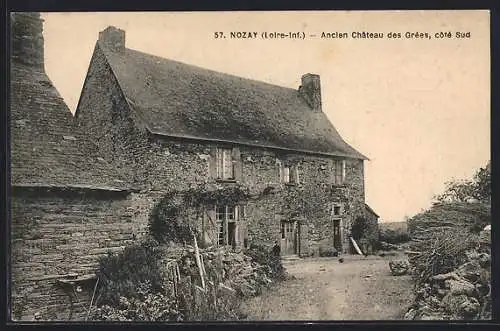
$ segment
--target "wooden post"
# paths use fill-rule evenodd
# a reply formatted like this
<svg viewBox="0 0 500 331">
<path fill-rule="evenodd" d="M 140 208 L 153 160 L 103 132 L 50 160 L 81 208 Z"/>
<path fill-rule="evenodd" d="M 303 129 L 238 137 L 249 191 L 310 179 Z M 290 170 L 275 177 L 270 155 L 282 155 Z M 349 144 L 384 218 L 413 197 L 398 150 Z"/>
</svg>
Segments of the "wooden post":
<svg viewBox="0 0 500 331">
<path fill-rule="evenodd" d="M 195 234 L 193 234 L 194 239 L 195 253 L 196 262 L 198 267 L 201 281 L 202 288 L 205 289 L 205 284 L 203 272 L 201 265 L 201 262 L 200 255 Z"/>
</svg>

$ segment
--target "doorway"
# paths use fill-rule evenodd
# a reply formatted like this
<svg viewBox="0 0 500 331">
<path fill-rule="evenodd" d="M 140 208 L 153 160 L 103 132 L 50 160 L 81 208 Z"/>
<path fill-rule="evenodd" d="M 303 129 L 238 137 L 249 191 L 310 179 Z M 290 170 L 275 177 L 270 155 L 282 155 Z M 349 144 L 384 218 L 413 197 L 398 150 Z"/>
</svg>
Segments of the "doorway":
<svg viewBox="0 0 500 331">
<path fill-rule="evenodd" d="M 343 251 L 342 250 L 341 231 L 341 219 L 333 219 L 333 238 L 334 242 L 333 245 L 335 249 L 339 252 Z"/>
<path fill-rule="evenodd" d="M 281 223 L 281 251 L 282 255 L 292 255 L 298 253 L 298 230 L 297 221 L 293 221 L 283 220 Z"/>
</svg>

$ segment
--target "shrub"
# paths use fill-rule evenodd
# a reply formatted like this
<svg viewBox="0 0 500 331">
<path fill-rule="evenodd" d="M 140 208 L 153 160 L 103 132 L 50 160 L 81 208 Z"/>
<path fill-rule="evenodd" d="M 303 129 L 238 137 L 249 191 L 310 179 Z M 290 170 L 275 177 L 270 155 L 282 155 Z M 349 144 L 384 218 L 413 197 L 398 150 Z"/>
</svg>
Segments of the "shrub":
<svg viewBox="0 0 500 331">
<path fill-rule="evenodd" d="M 154 294 L 162 291 L 163 279 L 159 265 L 159 260 L 161 256 L 157 242 L 151 239 L 147 239 L 139 244 L 128 246 L 121 252 L 117 254 L 110 254 L 100 259 L 99 264 L 98 274 L 100 281 L 100 288 L 96 302 L 97 305 L 104 305 L 119 306 L 121 296 L 130 299 L 142 297 L 144 293 L 139 292 L 138 284 L 147 284 L 151 287 L 147 290 Z"/>
<path fill-rule="evenodd" d="M 286 278 L 286 271 L 282 264 L 280 257 L 273 256 L 270 252 L 268 247 L 261 245 L 257 245 L 253 244 L 245 253 L 247 255 L 251 257 L 253 261 L 263 266 L 267 266 L 268 274 L 267 276 L 272 279 L 278 280 L 282 280 Z"/>
<path fill-rule="evenodd" d="M 190 282 L 185 278 L 180 287 L 179 304 L 182 309 L 186 321 L 223 321 L 236 320 L 240 319 L 240 314 L 239 310 L 240 302 L 236 294 L 224 290 L 219 287 L 217 281 L 207 281 L 205 291 L 192 287 Z"/>
<path fill-rule="evenodd" d="M 359 218 L 356 218 L 353 224 L 351 229 L 351 233 L 352 237 L 356 240 L 358 240 L 365 236 L 368 230 L 369 225 L 366 219 L 362 217 L 357 217 Z"/>
<path fill-rule="evenodd" d="M 96 304 L 98 308 L 94 308 L 91 315 L 93 320 L 108 321 L 190 321 L 213 320 L 239 320 L 239 298 L 232 291 L 219 287 L 222 276 L 222 266 L 207 267 L 206 291 L 199 291 L 193 284 L 198 276 L 198 271 L 193 261 L 187 266 L 187 259 L 179 260 L 180 281 L 177 285 L 177 295 L 173 291 L 173 284 L 169 279 L 160 262 L 165 256 L 173 253 L 173 247 L 160 246 L 154 239 L 149 239 L 140 244 L 126 247 L 124 251 L 114 255 L 110 254 L 100 260 L 99 279 L 101 280 Z"/>
<path fill-rule="evenodd" d="M 335 248 L 330 246 L 320 245 L 319 248 L 319 256 L 322 257 L 329 257 L 338 256 L 338 252 Z"/>
<path fill-rule="evenodd" d="M 151 292 L 152 284 L 148 281 L 144 281 L 136 285 L 135 297 L 120 296 L 118 304 L 114 305 L 104 305 L 93 310 L 92 320 L 104 321 L 182 321 L 184 316 L 175 297 L 169 296 L 161 292 Z"/>
<path fill-rule="evenodd" d="M 171 241 L 175 243 L 179 243 L 190 242 L 192 239 L 192 232 L 188 222 L 185 221 L 185 217 L 182 217 L 180 203 L 173 194 L 168 194 L 158 202 L 150 213 L 149 224 L 149 232 L 159 243 L 167 243 Z"/>
<path fill-rule="evenodd" d="M 387 230 L 379 230 L 379 240 L 387 243 L 394 244 L 398 244 L 408 242 L 410 239 L 408 232 L 400 230 L 395 231 L 397 230 L 385 229 Z"/>
</svg>

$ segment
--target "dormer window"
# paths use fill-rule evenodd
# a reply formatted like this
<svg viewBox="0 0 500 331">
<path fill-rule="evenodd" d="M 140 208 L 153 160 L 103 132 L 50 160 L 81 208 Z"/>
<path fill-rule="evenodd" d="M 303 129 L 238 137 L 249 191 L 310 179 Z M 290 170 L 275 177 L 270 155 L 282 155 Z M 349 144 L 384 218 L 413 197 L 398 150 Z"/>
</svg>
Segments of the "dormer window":
<svg viewBox="0 0 500 331">
<path fill-rule="evenodd" d="M 229 179 L 234 179 L 234 170 L 232 154 L 232 149 L 222 148 L 217 148 L 216 153 L 217 178 L 226 180 Z"/>
</svg>

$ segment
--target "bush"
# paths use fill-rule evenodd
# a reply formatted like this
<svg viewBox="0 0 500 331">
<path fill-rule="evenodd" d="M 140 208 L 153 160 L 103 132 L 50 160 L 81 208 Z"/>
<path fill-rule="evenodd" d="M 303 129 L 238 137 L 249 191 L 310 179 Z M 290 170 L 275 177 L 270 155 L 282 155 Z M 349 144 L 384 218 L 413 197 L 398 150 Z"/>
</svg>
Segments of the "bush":
<svg viewBox="0 0 500 331">
<path fill-rule="evenodd" d="M 338 251 L 334 248 L 330 246 L 319 245 L 319 256 L 322 257 L 331 257 L 338 256 Z"/>
<path fill-rule="evenodd" d="M 222 267 L 218 266 L 211 267 L 207 266 L 206 291 L 201 291 L 194 284 L 199 272 L 193 262 L 187 266 L 187 259 L 179 258 L 179 267 L 181 279 L 177 286 L 177 295 L 173 291 L 173 283 L 162 269 L 161 261 L 167 256 L 178 254 L 173 247 L 160 246 L 155 240 L 149 239 L 138 245 L 129 246 L 122 252 L 115 255 L 111 254 L 101 259 L 99 273 L 100 284 L 96 304 L 98 308 L 94 308 L 91 315 L 93 320 L 108 321 L 190 321 L 213 320 L 239 320 L 239 299 L 234 291 L 229 290 L 219 287 L 222 276 Z M 188 252 L 181 248 L 181 252 Z"/>
<path fill-rule="evenodd" d="M 366 219 L 362 217 L 357 217 L 359 218 L 356 218 L 352 226 L 351 230 L 351 234 L 353 238 L 357 241 L 363 237 L 365 237 L 368 230 L 369 225 Z"/>
<path fill-rule="evenodd" d="M 240 319 L 240 314 L 239 310 L 240 302 L 236 294 L 224 290 L 219 287 L 217 281 L 206 281 L 205 292 L 192 287 L 189 281 L 184 280 L 181 284 L 180 288 L 179 303 L 181 307 L 186 321 L 227 321 Z"/>
<path fill-rule="evenodd" d="M 144 242 L 126 247 L 123 251 L 117 254 L 110 254 L 100 259 L 99 264 L 98 276 L 100 281 L 100 288 L 96 302 L 97 305 L 104 305 L 119 306 L 121 297 L 132 299 L 143 297 L 146 290 L 142 287 L 138 287 L 138 284 L 146 284 L 150 287 L 147 293 L 157 293 L 163 290 L 163 279 L 159 265 L 159 261 L 161 256 L 157 242 L 147 238 Z"/>
<path fill-rule="evenodd" d="M 180 199 L 173 194 L 169 194 L 161 199 L 155 206 L 151 212 L 149 220 L 149 232 L 159 243 L 167 243 L 171 241 L 175 243 L 180 243 L 191 242 L 192 238 L 192 231 L 185 219 L 181 214 L 182 209 L 180 206 L 181 202 L 176 200 Z"/>
<path fill-rule="evenodd" d="M 244 253 L 251 257 L 253 261 L 263 266 L 267 266 L 268 274 L 267 276 L 272 279 L 278 280 L 282 280 L 286 278 L 286 271 L 282 264 L 280 256 L 273 256 L 270 251 L 268 247 L 261 245 L 253 245 Z"/>
<path fill-rule="evenodd" d="M 152 285 L 147 281 L 137 284 L 135 293 L 135 297 L 120 296 L 118 304 L 114 305 L 104 305 L 99 308 L 94 309 L 92 319 L 102 321 L 182 321 L 185 317 L 180 310 L 177 299 L 160 292 L 154 293 L 151 291 Z"/>
<path fill-rule="evenodd" d="M 388 229 L 384 230 L 379 230 L 379 239 L 380 241 L 392 244 L 399 244 L 407 242 L 410 240 L 410 237 L 408 233 L 409 232 L 398 230 L 399 231 Z"/>
</svg>

